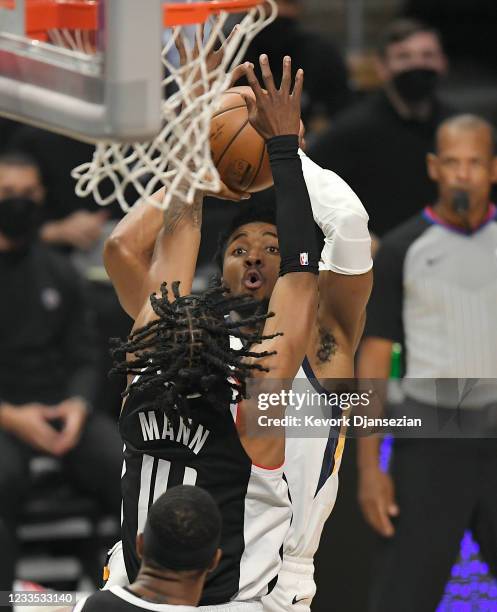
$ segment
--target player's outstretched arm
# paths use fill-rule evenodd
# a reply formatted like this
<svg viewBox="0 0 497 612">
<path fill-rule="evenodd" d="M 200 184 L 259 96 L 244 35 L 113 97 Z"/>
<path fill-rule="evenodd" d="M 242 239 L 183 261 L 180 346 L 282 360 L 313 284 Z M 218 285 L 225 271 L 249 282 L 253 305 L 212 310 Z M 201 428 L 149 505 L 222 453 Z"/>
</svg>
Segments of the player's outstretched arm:
<svg viewBox="0 0 497 612">
<path fill-rule="evenodd" d="M 166 281 L 180 280 L 183 293 L 190 290 L 194 275 L 200 240 L 203 194 L 198 194 L 192 206 L 176 198 L 165 212 L 144 202 L 139 202 L 118 225 L 105 244 L 104 255 L 105 266 L 123 307 L 134 320 L 150 294 L 159 289 L 162 282 Z M 152 196 L 159 201 L 165 193 L 162 189 Z"/>
<path fill-rule="evenodd" d="M 317 315 L 317 279 L 319 258 L 315 236 L 311 205 L 303 175 L 301 161 L 298 155 L 298 136 L 300 128 L 300 103 L 303 84 L 303 70 L 297 72 L 294 88 L 291 92 L 291 58 L 285 57 L 283 61 L 283 75 L 280 89 L 276 88 L 267 56 L 263 55 L 260 59 L 265 88 L 262 88 L 251 66 L 246 67 L 247 79 L 255 94 L 255 101 L 249 97 L 245 97 L 248 106 L 250 123 L 265 138 L 270 158 L 276 193 L 277 225 L 281 258 L 280 276 L 272 293 L 269 309 L 275 316 L 267 320 L 263 334 L 284 334 L 254 347 L 254 352 L 277 351 L 277 355 L 265 358 L 262 364 L 271 370 L 266 376 L 276 379 L 293 379 L 304 358 L 307 341 Z"/>
<path fill-rule="evenodd" d="M 136 318 L 141 306 L 142 285 L 149 269 L 157 238 L 163 224 L 163 214 L 161 210 L 141 201 L 134 205 L 130 212 L 121 220 L 105 243 L 104 252 L 104 264 L 123 308 L 132 319 Z M 164 188 L 154 194 L 153 198 L 159 201 L 164 197 Z"/>
<path fill-rule="evenodd" d="M 334 375 L 343 378 L 353 376 L 353 356 L 360 338 L 365 318 L 365 308 L 372 289 L 372 273 L 371 238 L 368 228 L 369 217 L 361 201 L 350 187 L 335 173 L 320 167 L 302 152 L 300 152 L 304 174 L 310 197 L 314 218 L 324 234 L 325 240 L 320 262 L 318 323 L 321 331 L 335 338 L 336 350 L 333 356 Z"/>
<path fill-rule="evenodd" d="M 254 464 L 273 470 L 283 464 L 285 453 L 285 427 L 267 427 L 259 421 L 261 416 L 279 419 L 285 414 L 283 401 L 269 413 L 260 413 L 257 403 L 262 394 L 276 394 L 287 391 L 303 360 L 307 343 L 317 315 L 318 262 L 319 258 L 310 201 L 303 175 L 301 161 L 298 155 L 298 135 L 300 127 L 300 98 L 303 81 L 303 71 L 297 71 L 295 86 L 291 94 L 291 59 L 284 58 L 282 83 L 279 89 L 275 87 L 267 56 L 261 56 L 261 65 L 265 86 L 263 91 L 251 67 L 247 67 L 247 77 L 257 100 L 246 98 L 251 123 L 266 140 L 276 192 L 276 219 L 281 258 L 280 276 L 275 286 L 270 300 L 269 311 L 274 313 L 274 317 L 268 319 L 264 327 L 264 335 L 283 334 L 251 346 L 254 353 L 270 352 L 256 362 L 268 370 L 256 372 L 249 386 L 250 398 L 243 401 L 237 419 L 241 443 Z"/>
</svg>

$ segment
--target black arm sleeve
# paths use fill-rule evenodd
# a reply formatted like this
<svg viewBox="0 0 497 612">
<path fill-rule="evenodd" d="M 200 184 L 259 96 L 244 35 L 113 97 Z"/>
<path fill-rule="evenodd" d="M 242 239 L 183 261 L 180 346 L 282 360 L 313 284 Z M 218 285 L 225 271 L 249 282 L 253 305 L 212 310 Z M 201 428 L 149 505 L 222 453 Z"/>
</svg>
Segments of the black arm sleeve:
<svg viewBox="0 0 497 612">
<path fill-rule="evenodd" d="M 303 174 L 301 161 L 298 155 L 298 137 L 293 135 L 275 137 L 267 141 L 267 145 L 274 182 L 276 198 L 276 216 L 281 259 L 280 276 L 293 272 L 305 272 L 318 274 L 319 253 L 316 242 L 313 215 L 309 196 Z"/>
</svg>

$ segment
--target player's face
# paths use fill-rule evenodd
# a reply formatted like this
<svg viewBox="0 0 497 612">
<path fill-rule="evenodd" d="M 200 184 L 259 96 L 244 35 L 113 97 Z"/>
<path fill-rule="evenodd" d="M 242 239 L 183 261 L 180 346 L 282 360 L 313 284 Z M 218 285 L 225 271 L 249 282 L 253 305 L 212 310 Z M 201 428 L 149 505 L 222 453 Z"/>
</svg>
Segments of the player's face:
<svg viewBox="0 0 497 612">
<path fill-rule="evenodd" d="M 384 80 L 391 80 L 395 75 L 409 70 L 422 68 L 427 69 L 432 69 L 439 73 L 443 73 L 447 67 L 447 61 L 439 40 L 437 36 L 430 32 L 417 32 L 405 40 L 389 45 L 381 62 L 380 71 Z"/>
<path fill-rule="evenodd" d="M 258 300 L 268 299 L 271 295 L 279 274 L 280 264 L 280 256 L 278 240 L 275 225 L 261 222 L 254 222 L 239 227 L 230 237 L 224 258 L 223 269 L 223 279 L 234 295 L 247 294 Z"/>
<path fill-rule="evenodd" d="M 441 202 L 452 203 L 454 191 L 466 191 L 470 197 L 470 207 L 474 209 L 482 206 L 486 207 L 489 201 L 491 186 L 497 179 L 497 159 L 493 156 L 491 135 L 488 129 L 482 128 L 462 130 L 446 128 L 439 135 L 437 155 L 429 158 L 430 177 L 438 183 Z"/>
</svg>

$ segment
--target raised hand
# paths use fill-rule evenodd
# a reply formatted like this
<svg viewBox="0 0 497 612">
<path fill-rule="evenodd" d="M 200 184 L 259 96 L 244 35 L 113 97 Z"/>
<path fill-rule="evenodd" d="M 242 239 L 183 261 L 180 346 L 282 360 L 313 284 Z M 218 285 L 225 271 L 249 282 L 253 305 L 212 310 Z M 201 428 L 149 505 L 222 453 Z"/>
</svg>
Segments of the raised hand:
<svg viewBox="0 0 497 612">
<path fill-rule="evenodd" d="M 191 63 L 190 71 L 194 73 L 192 82 L 199 81 L 197 86 L 193 90 L 192 94 L 196 97 L 205 94 L 204 83 L 201 82 L 203 74 L 196 62 L 200 54 L 199 41 L 204 41 L 205 24 L 202 24 L 196 34 L 193 49 L 190 49 L 181 32 L 176 34 L 174 41 L 180 60 L 180 65 L 183 69 Z M 208 75 L 219 67 L 224 59 L 226 49 L 229 45 L 234 37 L 239 31 L 239 25 L 235 25 L 223 44 L 215 50 L 211 42 L 210 49 L 205 58 L 206 74 Z M 230 74 L 230 80 L 229 87 L 233 86 L 235 82 L 245 75 L 245 71 L 243 66 L 236 66 Z M 209 86 L 213 79 L 207 77 Z"/>
<path fill-rule="evenodd" d="M 255 100 L 250 96 L 243 94 L 249 113 L 249 120 L 251 124 L 265 140 L 277 136 L 294 134 L 298 136 L 300 129 L 301 99 L 304 77 L 303 70 L 299 69 L 296 75 L 293 91 L 291 91 L 291 58 L 287 55 L 283 60 L 283 72 L 282 79 L 279 89 L 276 88 L 267 55 L 260 55 L 260 63 L 265 89 L 262 88 L 251 64 L 244 64 L 245 73 L 249 84 L 254 92 Z"/>
</svg>

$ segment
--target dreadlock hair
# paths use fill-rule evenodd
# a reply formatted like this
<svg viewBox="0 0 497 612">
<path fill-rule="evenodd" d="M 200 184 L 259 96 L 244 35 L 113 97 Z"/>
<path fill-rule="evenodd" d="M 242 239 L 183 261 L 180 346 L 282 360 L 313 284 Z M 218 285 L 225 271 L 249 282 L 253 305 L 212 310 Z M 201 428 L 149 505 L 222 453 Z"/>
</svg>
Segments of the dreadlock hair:
<svg viewBox="0 0 497 612">
<path fill-rule="evenodd" d="M 246 397 L 246 380 L 252 370 L 269 371 L 258 363 L 245 363 L 247 357 L 260 358 L 276 354 L 272 352 L 255 353 L 249 350 L 251 345 L 280 335 L 263 336 L 257 330 L 257 324 L 274 315 L 274 313 L 257 313 L 244 319 L 231 322 L 227 316 L 230 311 L 242 310 L 247 304 L 255 301 L 249 296 L 232 297 L 224 286 L 216 286 L 199 295 L 179 296 L 179 282 L 173 282 L 172 289 L 174 300 L 170 302 L 166 282 L 161 287 L 161 295 L 151 294 L 150 301 L 153 309 L 158 318 L 132 333 L 125 341 L 112 340 L 113 347 L 111 353 L 115 361 L 111 374 L 125 374 L 138 375 L 137 380 L 128 386 L 122 395 L 126 397 L 135 391 L 152 393 L 154 397 L 153 404 L 162 410 L 168 419 L 177 422 L 180 417 L 185 426 L 189 428 L 191 415 L 188 402 L 188 397 L 202 395 L 217 410 L 227 402 L 236 401 Z M 230 335 L 241 339 L 244 347 L 238 350 L 230 348 Z M 126 353 L 135 356 L 130 360 L 126 360 Z M 241 331 L 251 327 L 254 331 Z"/>
<path fill-rule="evenodd" d="M 265 223 L 276 225 L 276 203 L 273 190 L 268 190 L 264 195 L 264 199 L 252 203 L 252 201 L 241 204 L 239 212 L 235 215 L 226 229 L 219 235 L 217 249 L 214 260 L 219 270 L 222 271 L 224 257 L 229 239 L 236 230 L 243 225 L 256 222 Z"/>
</svg>

